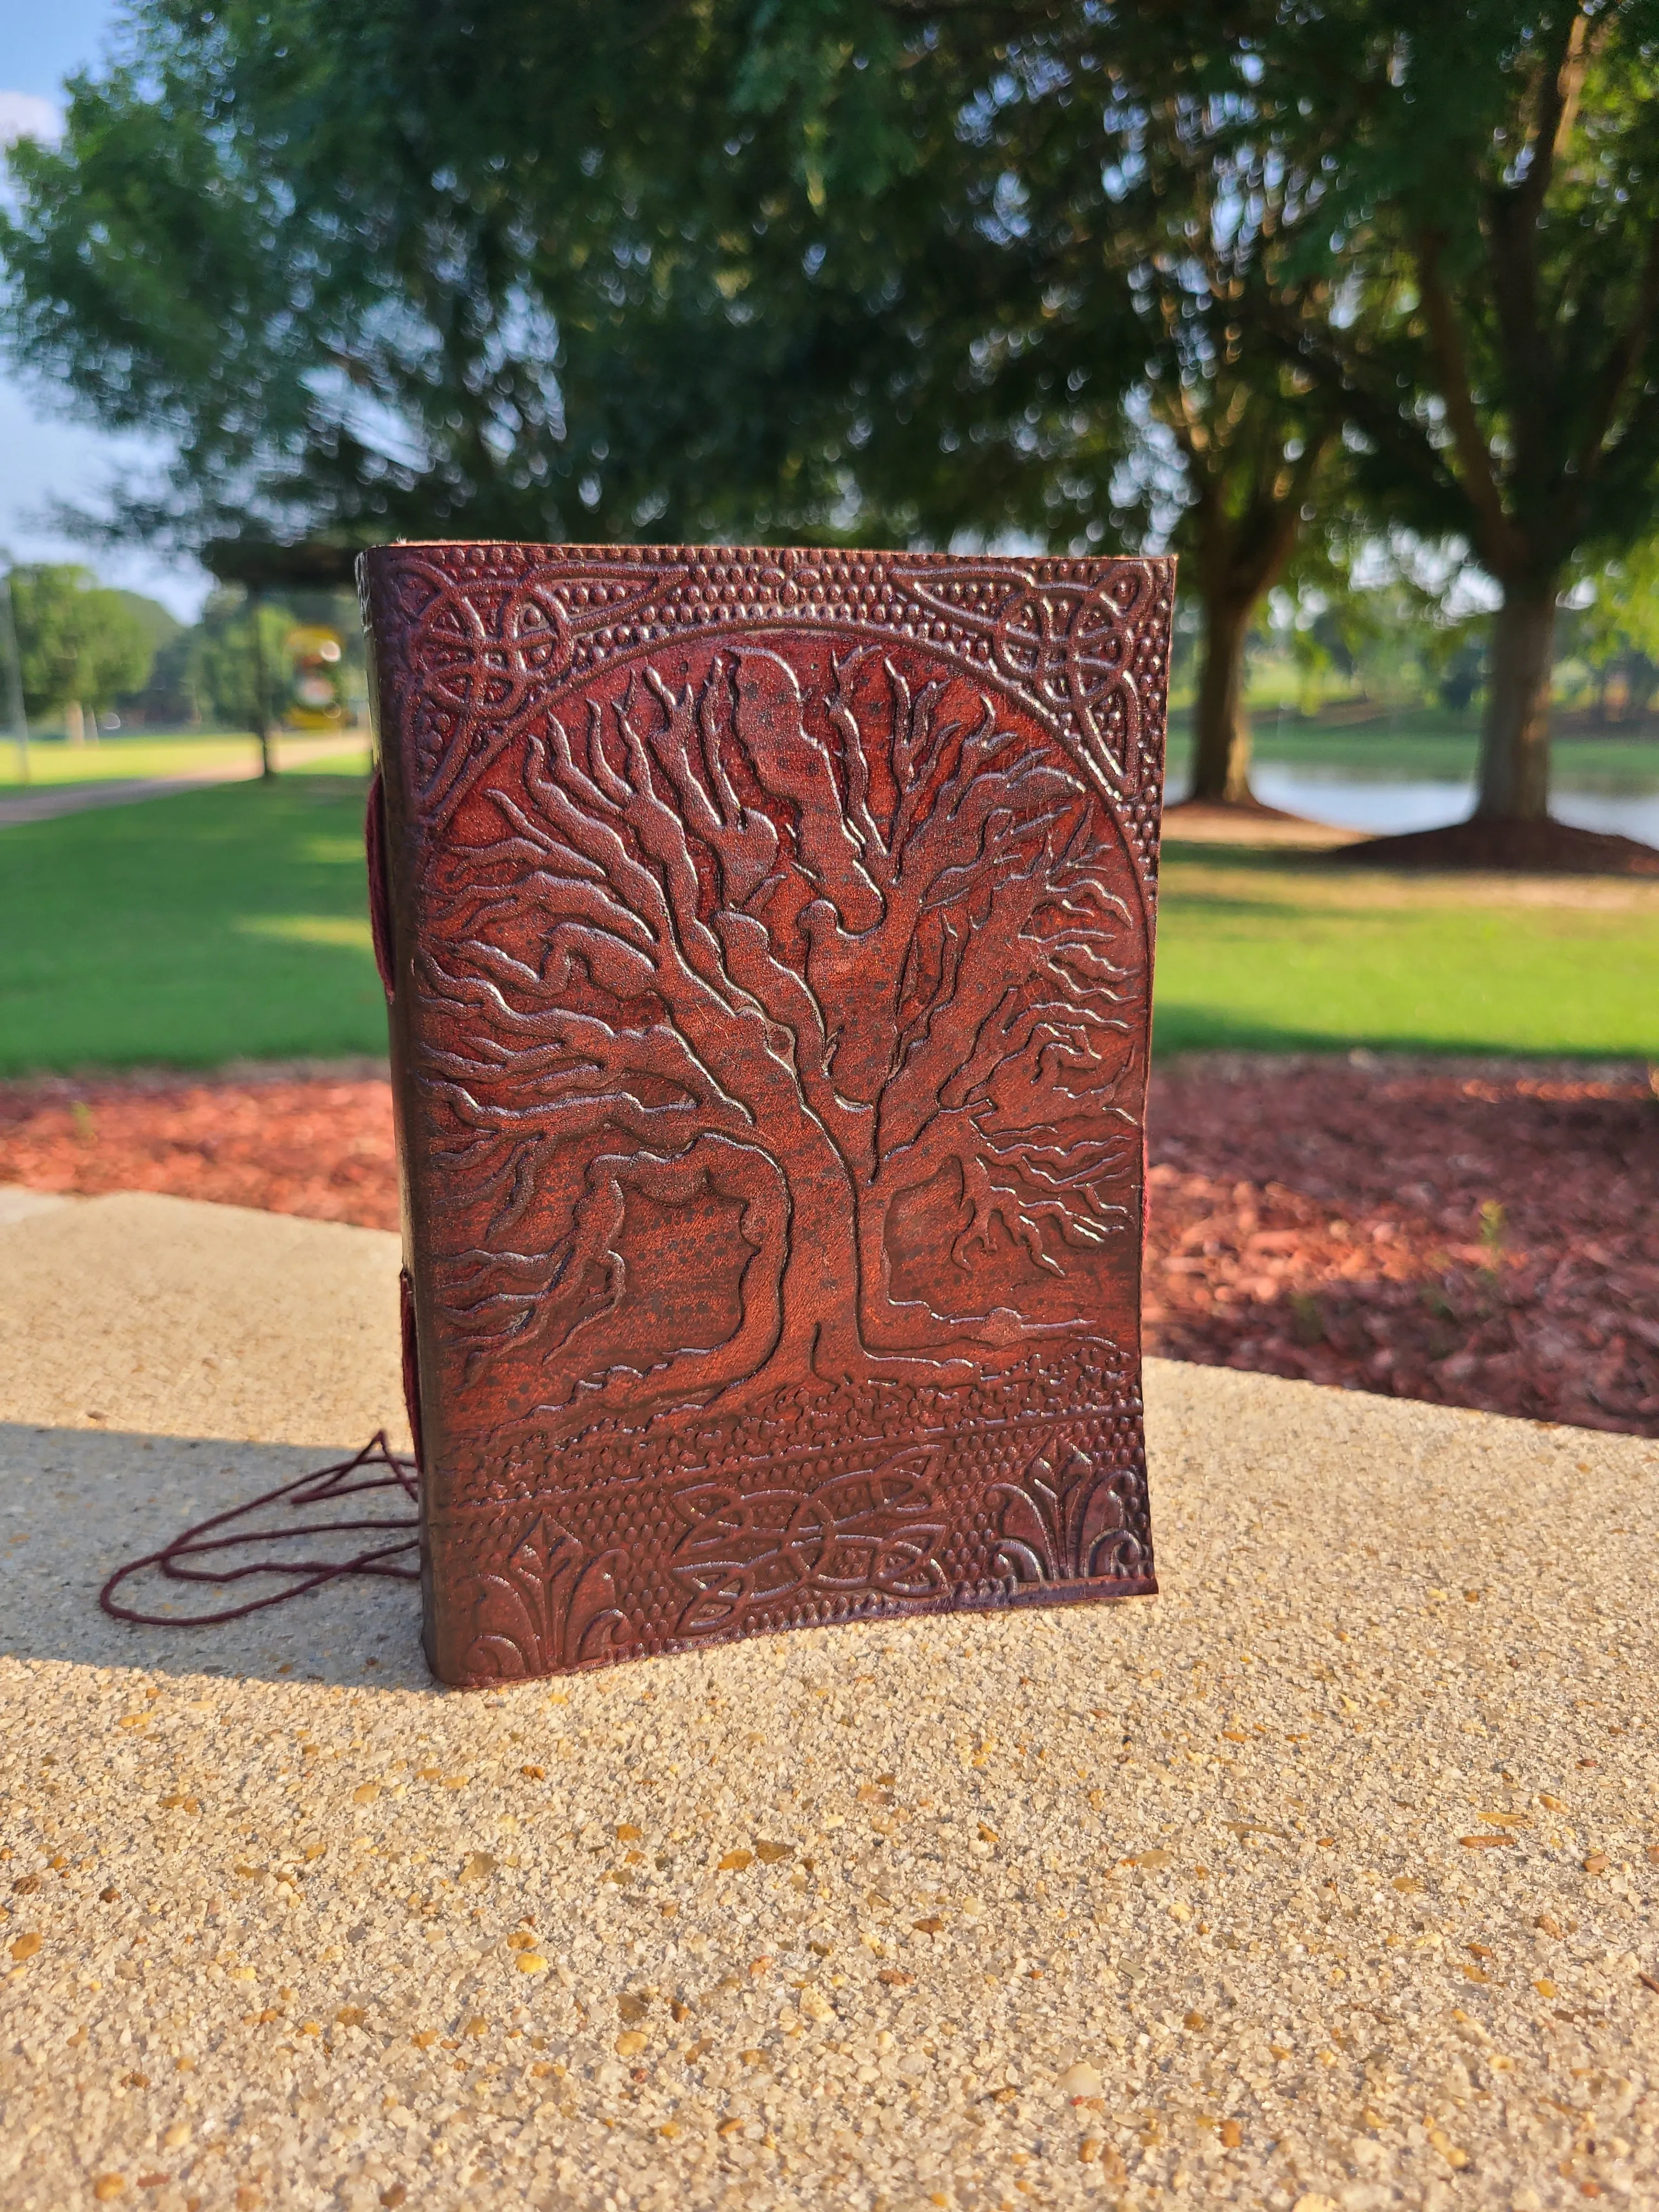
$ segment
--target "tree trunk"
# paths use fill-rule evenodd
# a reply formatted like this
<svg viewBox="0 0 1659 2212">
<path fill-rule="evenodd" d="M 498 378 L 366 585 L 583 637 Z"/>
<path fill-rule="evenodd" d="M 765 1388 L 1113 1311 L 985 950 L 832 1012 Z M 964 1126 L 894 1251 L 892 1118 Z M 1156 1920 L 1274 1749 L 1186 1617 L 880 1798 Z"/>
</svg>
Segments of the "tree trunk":
<svg viewBox="0 0 1659 2212">
<path fill-rule="evenodd" d="M 80 746 L 85 743 L 85 731 L 83 713 L 79 701 L 71 700 L 66 703 L 64 710 L 64 726 L 66 742 L 72 746 Z"/>
<path fill-rule="evenodd" d="M 17 750 L 20 781 L 27 786 L 31 780 L 28 723 L 22 687 L 21 659 L 15 623 L 15 612 L 9 575 L 0 575 L 0 625 L 3 629 L 7 662 L 7 690 L 11 724 Z"/>
<path fill-rule="evenodd" d="M 263 595 L 257 591 L 250 595 L 252 621 L 255 717 L 255 733 L 260 748 L 262 779 L 273 780 L 276 770 L 271 738 L 269 694 L 263 634 Z"/>
<path fill-rule="evenodd" d="M 1252 798 L 1249 783 L 1251 732 L 1244 703 L 1245 647 L 1253 604 L 1212 597 L 1206 601 L 1202 665 L 1195 713 L 1194 778 L 1190 799 L 1213 804 L 1247 804 Z"/>
<path fill-rule="evenodd" d="M 1556 615 L 1556 593 L 1553 580 L 1540 586 L 1534 581 L 1510 586 L 1493 621 L 1489 682 L 1481 738 L 1477 817 L 1526 823 L 1547 819 L 1549 785 L 1549 719 Z"/>
</svg>

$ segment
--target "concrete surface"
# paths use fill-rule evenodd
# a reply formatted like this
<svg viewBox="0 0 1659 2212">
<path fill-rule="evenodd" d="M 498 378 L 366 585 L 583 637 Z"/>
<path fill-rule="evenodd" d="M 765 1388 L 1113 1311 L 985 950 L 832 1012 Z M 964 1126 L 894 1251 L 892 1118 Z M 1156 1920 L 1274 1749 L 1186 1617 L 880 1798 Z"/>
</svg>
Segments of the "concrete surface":
<svg viewBox="0 0 1659 2212">
<path fill-rule="evenodd" d="M 387 1233 L 137 1192 L 62 1204 L 0 1225 L 0 1419 L 61 1428 L 94 1427 L 173 1436 L 214 1436 L 331 1449 L 345 1438 L 351 1449 L 383 1425 L 406 1449 L 397 1316 L 398 1238 Z"/>
<path fill-rule="evenodd" d="M 1139 1604 L 819 1631 L 471 1698 L 438 1691 L 421 1665 L 411 1589 L 342 1587 L 222 1631 L 128 1631 L 95 1610 L 108 1569 L 205 1513 L 362 1440 L 383 1417 L 392 1367 L 390 1238 L 161 1201 L 109 1200 L 41 1215 L 0 1233 L 4 1328 L 0 1565 L 0 2203 L 13 2212 L 82 2207 L 543 2208 L 1236 2206 L 1340 2212 L 1659 2203 L 1659 1830 L 1651 1669 L 1659 1454 L 1650 1444 L 1158 1363 L 1148 1376 L 1162 1597 Z"/>
<path fill-rule="evenodd" d="M 21 1185 L 0 1184 L 0 1228 L 73 1203 L 70 1197 L 63 1194 L 32 1190 Z"/>
</svg>

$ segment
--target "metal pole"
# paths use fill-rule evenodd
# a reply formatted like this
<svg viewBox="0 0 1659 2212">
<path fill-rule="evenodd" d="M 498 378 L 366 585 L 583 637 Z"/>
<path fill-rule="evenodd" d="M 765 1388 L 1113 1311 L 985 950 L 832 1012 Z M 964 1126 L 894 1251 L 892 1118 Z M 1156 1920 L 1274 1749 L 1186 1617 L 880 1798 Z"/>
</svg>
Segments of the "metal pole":
<svg viewBox="0 0 1659 2212">
<path fill-rule="evenodd" d="M 20 781 L 26 785 L 31 781 L 28 727 L 22 692 L 20 653 L 15 627 L 9 574 L 0 575 L 0 638 L 3 642 L 6 656 L 9 709 L 18 753 Z"/>
</svg>

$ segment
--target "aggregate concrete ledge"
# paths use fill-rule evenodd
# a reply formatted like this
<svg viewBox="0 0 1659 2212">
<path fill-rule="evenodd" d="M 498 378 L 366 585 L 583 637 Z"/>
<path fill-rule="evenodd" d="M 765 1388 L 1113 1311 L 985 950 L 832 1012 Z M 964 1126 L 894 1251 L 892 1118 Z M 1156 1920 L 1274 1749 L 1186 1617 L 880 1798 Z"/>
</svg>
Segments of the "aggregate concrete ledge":
<svg viewBox="0 0 1659 2212">
<path fill-rule="evenodd" d="M 0 1420 L 182 1436 L 213 1436 L 351 1449 L 381 1426 L 406 1450 L 398 1317 L 398 1238 L 384 1232 L 142 1193 L 124 1193 L 22 1211 L 15 1196 L 0 1209 Z"/>
<path fill-rule="evenodd" d="M 21 2212 L 82 2207 L 539 2208 L 1233 2206 L 1352 2212 L 1659 2202 L 1659 1830 L 1652 1683 L 1659 1454 L 1652 1444 L 1155 1362 L 1148 1376 L 1161 1597 L 1150 1602 L 815 1631 L 483 1696 L 441 1692 L 424 1674 L 410 1589 L 339 1586 L 230 1629 L 123 1630 L 94 1609 L 108 1568 L 215 1507 L 316 1462 L 313 1449 L 14 1421 L 0 1431 L 0 2203 Z M 246 1372 L 228 1429 L 270 1425 L 313 1323 L 297 1227 L 262 1340 L 266 1413 Z M 374 1371 L 333 1443 L 351 1446 L 381 1415 Z M 113 1396 L 92 1334 L 80 1343 L 94 1404 Z M 6 1238 L 58 1233 L 46 1215 Z"/>
</svg>

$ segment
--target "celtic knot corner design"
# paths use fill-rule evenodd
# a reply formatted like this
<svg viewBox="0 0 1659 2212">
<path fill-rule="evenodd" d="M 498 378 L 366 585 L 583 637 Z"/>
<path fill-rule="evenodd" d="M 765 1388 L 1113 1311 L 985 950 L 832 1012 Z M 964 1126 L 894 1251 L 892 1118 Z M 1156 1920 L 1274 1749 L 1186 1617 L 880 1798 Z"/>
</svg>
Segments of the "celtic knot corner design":
<svg viewBox="0 0 1659 2212">
<path fill-rule="evenodd" d="M 1097 565 L 1048 562 L 1000 570 L 985 566 L 933 566 L 899 574 L 919 601 L 987 646 L 995 672 L 1069 736 L 1115 797 L 1132 799 L 1157 769 L 1166 665 L 1167 580 L 1155 564 L 1133 563 L 1097 574 Z"/>
</svg>

